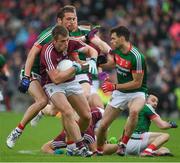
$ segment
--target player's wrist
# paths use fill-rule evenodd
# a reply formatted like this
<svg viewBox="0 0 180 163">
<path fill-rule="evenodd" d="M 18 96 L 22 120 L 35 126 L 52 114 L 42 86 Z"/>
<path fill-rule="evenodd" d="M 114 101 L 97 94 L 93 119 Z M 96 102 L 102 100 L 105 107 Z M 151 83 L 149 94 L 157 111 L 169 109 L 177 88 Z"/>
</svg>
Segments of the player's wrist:
<svg viewBox="0 0 180 163">
<path fill-rule="evenodd" d="M 27 79 L 30 80 L 30 76 L 29 75 L 25 75 L 24 74 L 23 79 Z"/>
<path fill-rule="evenodd" d="M 74 67 L 76 73 L 79 73 L 82 69 L 82 68 L 81 64 L 78 63 L 74 61 L 72 67 Z"/>
</svg>

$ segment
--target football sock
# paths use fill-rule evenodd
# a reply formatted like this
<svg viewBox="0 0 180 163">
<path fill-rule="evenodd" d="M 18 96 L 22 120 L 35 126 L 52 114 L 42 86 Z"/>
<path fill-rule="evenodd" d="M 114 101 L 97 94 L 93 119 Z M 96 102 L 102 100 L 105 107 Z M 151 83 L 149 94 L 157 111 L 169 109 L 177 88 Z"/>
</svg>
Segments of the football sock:
<svg viewBox="0 0 180 163">
<path fill-rule="evenodd" d="M 67 144 L 67 148 L 71 149 L 75 149 L 76 147 L 76 143 L 75 145 L 74 141 L 67 141 L 66 144 Z"/>
<path fill-rule="evenodd" d="M 151 153 L 155 150 L 157 150 L 157 148 L 154 144 L 150 144 L 144 151 L 145 152 L 151 152 Z"/>
<path fill-rule="evenodd" d="M 78 141 L 76 143 L 77 148 L 80 149 L 85 146 L 84 143 L 84 139 L 83 138 Z"/>
<path fill-rule="evenodd" d="M 99 146 L 98 148 L 97 146 L 97 151 L 99 152 L 103 152 L 103 146 Z"/>
<path fill-rule="evenodd" d="M 18 132 L 22 132 L 24 130 L 25 126 L 23 126 L 20 122 L 16 128 L 16 129 Z"/>
<path fill-rule="evenodd" d="M 130 138 L 128 137 L 130 136 L 127 136 L 123 135 L 122 139 L 122 143 L 126 145 Z"/>
<path fill-rule="evenodd" d="M 67 144 L 68 145 L 74 144 L 74 141 L 68 141 L 66 142 Z"/>
</svg>

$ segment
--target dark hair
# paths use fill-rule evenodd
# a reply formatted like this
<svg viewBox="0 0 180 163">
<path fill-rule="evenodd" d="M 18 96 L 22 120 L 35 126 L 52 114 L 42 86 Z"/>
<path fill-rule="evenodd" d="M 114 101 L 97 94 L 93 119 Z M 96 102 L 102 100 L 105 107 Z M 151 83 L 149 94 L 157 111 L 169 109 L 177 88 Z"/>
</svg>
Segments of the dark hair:
<svg viewBox="0 0 180 163">
<path fill-rule="evenodd" d="M 64 26 L 58 25 L 52 30 L 52 37 L 56 40 L 57 40 L 59 35 L 63 36 L 64 37 L 68 36 L 69 34 L 68 30 L 64 27 Z"/>
<path fill-rule="evenodd" d="M 71 5 L 67 5 L 62 8 L 60 10 L 57 14 L 57 18 L 63 19 L 65 13 L 70 12 L 72 13 L 76 13 L 76 8 L 73 6 Z"/>
<path fill-rule="evenodd" d="M 126 41 L 129 41 L 130 33 L 130 31 L 128 30 L 129 29 L 124 26 L 119 26 L 117 27 L 116 27 L 112 29 L 111 30 L 111 34 L 114 33 L 116 33 L 118 37 L 123 36 L 124 36 Z"/>
</svg>

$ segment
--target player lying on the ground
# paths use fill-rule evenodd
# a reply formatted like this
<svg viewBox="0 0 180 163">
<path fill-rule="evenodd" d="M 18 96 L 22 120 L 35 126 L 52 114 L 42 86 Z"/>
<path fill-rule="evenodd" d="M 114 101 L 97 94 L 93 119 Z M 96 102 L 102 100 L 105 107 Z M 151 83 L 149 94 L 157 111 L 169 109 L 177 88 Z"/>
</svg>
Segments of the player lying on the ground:
<svg viewBox="0 0 180 163">
<path fill-rule="evenodd" d="M 67 140 L 67 136 L 65 132 L 63 130 L 56 138 L 44 144 L 41 148 L 42 151 L 46 153 L 55 154 L 61 154 L 63 153 L 61 149 L 62 148 L 66 148 L 67 152 L 67 155 L 76 155 L 74 152 L 76 148 L 76 144 L 71 141 L 65 141 Z M 97 107 L 95 108 L 91 108 L 92 119 L 92 123 L 84 134 L 84 139 L 90 150 L 95 154 L 96 154 L 96 145 L 95 132 L 102 117 L 102 115 L 104 111 L 103 109 Z M 114 153 L 117 149 L 117 145 L 115 144 L 106 144 L 105 147 L 105 151 L 104 149 L 105 154 L 110 154 Z"/>
<path fill-rule="evenodd" d="M 155 125 L 161 129 L 177 128 L 178 127 L 176 123 L 172 121 L 168 122 L 162 120 L 160 116 L 155 112 L 155 108 L 156 108 L 158 103 L 158 99 L 157 97 L 153 95 L 149 95 L 147 99 L 146 103 L 141 111 L 140 111 L 137 125 L 129 141 L 128 141 L 125 153 L 126 155 L 130 155 L 151 156 L 172 156 L 172 154 L 168 148 L 161 146 L 169 140 L 169 135 L 168 133 L 156 132 L 149 132 L 150 124 L 151 126 L 151 121 L 155 123 Z M 113 147 L 113 150 L 118 149 L 118 145 L 115 146 L 117 147 Z M 117 140 L 113 140 L 114 142 L 118 142 Z"/>
<path fill-rule="evenodd" d="M 126 152 L 127 155 L 133 155 L 148 156 L 152 156 L 157 155 L 155 156 L 168 155 L 172 155 L 169 150 L 168 148 L 162 147 L 162 145 L 168 141 L 170 137 L 168 133 L 158 132 L 149 132 L 150 124 L 151 126 L 151 121 L 154 122 L 157 127 L 161 129 L 177 128 L 178 127 L 176 123 L 172 121 L 168 122 L 162 120 L 160 116 L 155 112 L 155 108 L 156 108 L 158 103 L 158 99 L 157 97 L 153 95 L 149 95 L 147 99 L 147 101 L 144 107 L 139 114 L 138 123 L 127 145 Z"/>
</svg>

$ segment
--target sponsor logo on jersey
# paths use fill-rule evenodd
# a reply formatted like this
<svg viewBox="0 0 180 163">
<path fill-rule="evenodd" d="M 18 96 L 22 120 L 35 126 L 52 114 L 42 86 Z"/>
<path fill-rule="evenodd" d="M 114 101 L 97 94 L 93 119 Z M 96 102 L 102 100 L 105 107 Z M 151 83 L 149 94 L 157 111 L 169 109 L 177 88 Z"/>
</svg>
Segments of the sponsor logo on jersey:
<svg viewBox="0 0 180 163">
<path fill-rule="evenodd" d="M 131 62 L 127 60 L 125 60 L 125 59 L 120 57 L 120 56 L 116 54 L 115 56 L 116 62 L 116 64 L 125 69 L 131 69 Z"/>
</svg>

